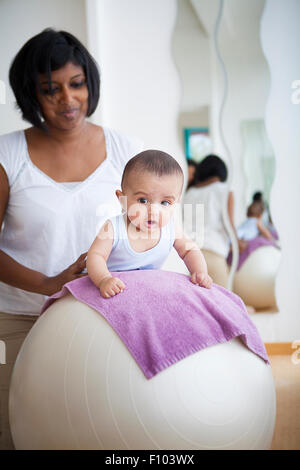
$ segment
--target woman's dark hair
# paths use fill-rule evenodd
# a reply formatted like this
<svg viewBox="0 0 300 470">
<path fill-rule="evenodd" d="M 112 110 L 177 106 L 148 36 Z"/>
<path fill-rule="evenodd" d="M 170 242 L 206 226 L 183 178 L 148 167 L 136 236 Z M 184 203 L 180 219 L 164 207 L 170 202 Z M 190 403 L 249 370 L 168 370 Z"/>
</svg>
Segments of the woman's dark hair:
<svg viewBox="0 0 300 470">
<path fill-rule="evenodd" d="M 63 31 L 56 31 L 51 28 L 47 28 L 37 35 L 28 40 L 16 55 L 10 67 L 9 74 L 9 80 L 15 96 L 17 104 L 21 111 L 23 119 L 30 122 L 34 126 L 46 131 L 46 127 L 43 123 L 42 118 L 42 112 L 37 99 L 36 91 L 37 87 L 42 92 L 38 78 L 38 74 L 46 74 L 48 80 L 48 84 L 50 91 L 52 89 L 51 76 L 51 72 L 59 69 L 69 62 L 82 67 L 85 74 L 88 91 L 88 105 L 87 116 L 90 116 L 95 110 L 99 100 L 100 76 L 96 62 L 81 42 L 70 33 Z"/>
<path fill-rule="evenodd" d="M 213 177 L 218 177 L 222 183 L 227 180 L 227 168 L 225 164 L 222 159 L 217 156 L 213 154 L 211 154 L 206 157 L 200 162 L 198 163 L 195 174 L 195 179 L 196 183 L 203 182 Z"/>
</svg>

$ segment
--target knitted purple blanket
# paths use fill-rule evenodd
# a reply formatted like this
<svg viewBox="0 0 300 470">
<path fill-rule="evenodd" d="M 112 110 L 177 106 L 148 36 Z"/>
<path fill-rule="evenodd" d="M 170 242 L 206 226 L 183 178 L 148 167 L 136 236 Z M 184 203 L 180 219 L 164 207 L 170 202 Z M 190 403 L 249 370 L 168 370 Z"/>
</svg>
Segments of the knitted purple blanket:
<svg viewBox="0 0 300 470">
<path fill-rule="evenodd" d="M 66 284 L 61 291 L 49 298 L 43 306 L 42 313 L 56 300 L 69 292 L 77 299 L 98 311 L 108 322 L 122 340 L 148 380 L 172 364 L 204 348 L 228 341 L 238 336 L 248 348 L 269 364 L 268 357 L 263 343 L 254 324 L 249 317 L 243 301 L 235 294 L 215 284 L 209 289 L 194 285 L 187 275 L 161 270 L 138 270 L 113 273 L 125 282 L 126 288 L 122 293 L 105 300 L 88 276 L 77 279 Z"/>
</svg>

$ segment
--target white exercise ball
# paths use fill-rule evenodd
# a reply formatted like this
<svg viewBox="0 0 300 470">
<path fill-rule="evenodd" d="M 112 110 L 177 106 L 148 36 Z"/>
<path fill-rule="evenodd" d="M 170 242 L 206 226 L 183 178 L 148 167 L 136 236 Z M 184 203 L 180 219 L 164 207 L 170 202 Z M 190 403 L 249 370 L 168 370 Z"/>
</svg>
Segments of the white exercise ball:
<svg viewBox="0 0 300 470">
<path fill-rule="evenodd" d="M 113 329 L 97 311 L 67 295 L 54 303 L 37 321 L 24 342 L 17 358 L 12 377 L 9 402 L 11 430 L 16 449 L 102 449 L 107 450 L 146 449 L 269 449 L 272 439 L 275 417 L 275 396 L 273 379 L 270 366 L 236 339 L 204 349 L 191 355 L 159 373 L 148 381 L 145 376 Z"/>
<path fill-rule="evenodd" d="M 275 280 L 278 272 L 281 254 L 280 255 L 280 250 L 272 246 L 263 246 L 252 252 L 243 264 L 240 269 L 235 272 L 233 287 L 234 292 L 242 298 L 245 304 L 250 305 L 257 309 L 273 307 L 276 307 L 275 288 Z"/>
</svg>

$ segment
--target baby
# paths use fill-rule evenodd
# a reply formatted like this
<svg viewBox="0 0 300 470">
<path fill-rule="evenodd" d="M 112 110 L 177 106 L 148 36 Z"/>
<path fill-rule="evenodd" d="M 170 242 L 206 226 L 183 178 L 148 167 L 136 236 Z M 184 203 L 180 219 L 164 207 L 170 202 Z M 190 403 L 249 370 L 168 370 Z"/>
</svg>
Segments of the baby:
<svg viewBox="0 0 300 470">
<path fill-rule="evenodd" d="M 181 167 L 173 157 L 161 151 L 153 150 L 148 150 L 140 153 L 127 162 L 123 174 L 121 184 L 121 191 L 117 189 L 116 194 L 121 204 L 123 210 L 122 214 L 107 220 L 101 228 L 96 238 L 88 251 L 87 262 L 87 269 L 90 278 L 99 289 L 102 296 L 108 298 L 122 292 L 125 288 L 124 282 L 116 276 L 112 276 L 111 272 L 141 269 L 159 269 L 167 257 L 173 246 L 186 265 L 191 275 L 191 281 L 199 286 L 210 288 L 213 282 L 208 274 L 205 259 L 198 246 L 185 235 L 173 216 L 174 210 L 180 199 L 183 186 L 183 173 Z"/>
<path fill-rule="evenodd" d="M 273 237 L 270 231 L 263 224 L 262 220 L 264 212 L 265 207 L 263 201 L 254 200 L 248 208 L 247 213 L 247 219 L 239 226 L 237 230 L 238 238 L 244 240 L 249 241 L 255 238 L 260 235 L 268 239 L 273 241 Z"/>
</svg>

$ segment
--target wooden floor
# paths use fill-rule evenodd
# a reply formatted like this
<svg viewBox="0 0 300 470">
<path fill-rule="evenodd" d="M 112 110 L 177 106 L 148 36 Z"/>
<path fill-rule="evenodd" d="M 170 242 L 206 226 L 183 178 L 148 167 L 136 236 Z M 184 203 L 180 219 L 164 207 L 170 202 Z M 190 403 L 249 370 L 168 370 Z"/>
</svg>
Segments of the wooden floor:
<svg viewBox="0 0 300 470">
<path fill-rule="evenodd" d="M 291 355 L 273 355 L 269 356 L 276 389 L 277 411 L 275 430 L 271 447 L 271 450 L 300 450 L 300 363 L 299 359 L 293 363 Z"/>
</svg>

